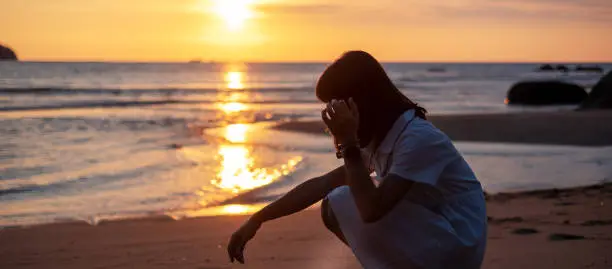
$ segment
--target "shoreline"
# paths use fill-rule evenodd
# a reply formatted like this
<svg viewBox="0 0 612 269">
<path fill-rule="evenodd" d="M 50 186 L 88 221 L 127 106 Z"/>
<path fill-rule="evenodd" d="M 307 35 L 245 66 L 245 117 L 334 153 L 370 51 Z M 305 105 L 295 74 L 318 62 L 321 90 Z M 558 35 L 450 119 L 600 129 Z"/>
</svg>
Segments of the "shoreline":
<svg viewBox="0 0 612 269">
<path fill-rule="evenodd" d="M 153 222 L 164 221 L 175 222 L 213 218 L 234 217 L 242 217 L 252 215 L 253 211 L 247 213 L 231 214 L 219 214 L 201 215 L 193 217 L 187 217 L 177 218 L 173 217 L 171 213 L 154 214 L 138 216 L 130 216 L 123 218 L 102 219 L 93 224 L 85 220 L 70 220 L 54 222 L 34 224 L 4 226 L 0 226 L 0 232 L 4 230 L 37 228 L 46 226 L 65 225 L 71 225 L 94 227 L 124 223 L 137 222 Z M 519 198 L 532 197 L 558 197 L 567 194 L 573 194 L 586 191 L 597 190 L 610 188 L 612 194 L 612 182 L 602 182 L 602 183 L 563 188 L 550 188 L 534 189 L 515 191 L 492 193 L 483 190 L 487 201 L 505 201 Z M 319 209 L 320 204 L 319 202 L 304 210 L 310 211 Z M 216 206 L 208 208 L 213 213 Z"/>
<path fill-rule="evenodd" d="M 531 144 L 555 145 L 592 146 L 612 146 L 612 140 L 612 114 L 612 110 L 598 110 L 596 111 L 574 111 L 540 112 L 458 115 L 429 115 L 428 119 L 455 141 L 512 143 Z M 325 127 L 322 121 L 291 121 L 278 124 L 274 128 L 280 130 L 321 135 L 325 134 Z"/>
<path fill-rule="evenodd" d="M 223 216 L 201 217 L 174 221 L 169 218 L 154 218 L 103 222 L 94 227 L 80 223 L 61 223 L 0 230 L 0 268 L 89 268 L 95 265 L 101 268 L 324 268 L 339 268 L 356 269 L 360 267 L 350 250 L 323 227 L 318 210 L 307 210 L 302 212 L 264 224 L 253 241 L 249 243 L 246 253 L 246 265 L 229 265 L 225 248 L 229 236 L 249 216 Z M 503 193 L 488 196 L 487 202 L 489 221 L 488 245 L 483 268 L 536 268 L 540 269 L 565 268 L 607 268 L 612 262 L 607 255 L 612 242 L 612 183 L 556 190 Z"/>
</svg>

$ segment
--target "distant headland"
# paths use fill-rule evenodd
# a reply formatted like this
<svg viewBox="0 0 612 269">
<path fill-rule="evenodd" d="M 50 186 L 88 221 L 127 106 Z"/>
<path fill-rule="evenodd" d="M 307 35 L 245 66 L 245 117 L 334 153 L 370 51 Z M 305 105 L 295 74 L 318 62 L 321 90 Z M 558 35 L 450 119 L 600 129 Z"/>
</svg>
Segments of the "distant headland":
<svg viewBox="0 0 612 269">
<path fill-rule="evenodd" d="M 10 48 L 6 46 L 0 44 L 0 61 L 17 61 L 18 59 L 18 58 L 15 52 Z"/>
</svg>

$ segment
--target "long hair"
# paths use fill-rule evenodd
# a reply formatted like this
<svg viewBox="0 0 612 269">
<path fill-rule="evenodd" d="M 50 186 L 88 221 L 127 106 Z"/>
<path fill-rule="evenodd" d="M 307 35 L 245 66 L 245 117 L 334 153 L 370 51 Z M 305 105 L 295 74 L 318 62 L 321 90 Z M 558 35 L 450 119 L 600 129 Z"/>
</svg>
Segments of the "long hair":
<svg viewBox="0 0 612 269">
<path fill-rule="evenodd" d="M 350 51 L 345 53 L 327 68 L 320 77 L 316 86 L 316 95 L 319 100 L 326 103 L 333 99 L 346 100 L 352 97 L 358 107 L 360 116 L 359 123 L 358 137 L 362 146 L 367 146 L 373 141 L 376 148 L 380 144 L 399 116 L 409 109 L 414 109 L 416 116 L 426 119 L 426 110 L 412 101 L 400 92 L 387 75 L 382 66 L 374 57 L 364 51 Z"/>
</svg>

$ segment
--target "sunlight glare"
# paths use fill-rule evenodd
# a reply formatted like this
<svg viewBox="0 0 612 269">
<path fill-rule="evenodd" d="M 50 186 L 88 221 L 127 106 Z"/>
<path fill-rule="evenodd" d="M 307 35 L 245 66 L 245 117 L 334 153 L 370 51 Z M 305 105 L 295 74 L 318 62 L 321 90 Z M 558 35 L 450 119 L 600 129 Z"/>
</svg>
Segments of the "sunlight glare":
<svg viewBox="0 0 612 269">
<path fill-rule="evenodd" d="M 226 22 L 227 26 L 230 30 L 237 30 L 243 27 L 245 21 L 249 19 L 253 16 L 253 12 L 251 8 L 251 4 L 252 0 L 217 0 L 216 5 L 215 12 Z"/>
<path fill-rule="evenodd" d="M 229 214 L 243 214 L 249 211 L 249 207 L 245 205 L 237 204 L 233 204 L 225 206 L 222 209 L 223 212 Z"/>
<path fill-rule="evenodd" d="M 243 78 L 243 73 L 238 71 L 230 71 L 225 74 L 225 81 L 227 84 L 227 88 L 232 89 L 244 89 Z"/>
<path fill-rule="evenodd" d="M 225 113 L 228 114 L 239 112 L 246 110 L 248 107 L 248 106 L 242 103 L 236 102 L 231 102 L 227 103 L 221 103 L 217 104 L 218 108 Z"/>
<path fill-rule="evenodd" d="M 246 142 L 246 134 L 249 128 L 249 125 L 245 124 L 233 124 L 226 127 L 226 129 L 225 138 L 229 141 L 233 143 L 242 143 Z"/>
<path fill-rule="evenodd" d="M 234 193 L 255 188 L 269 184 L 282 176 L 291 173 L 302 160 L 302 156 L 297 156 L 289 159 L 286 163 L 277 168 L 261 168 L 256 166 L 255 159 L 250 155 L 252 154 L 247 146 L 235 144 L 224 144 L 219 147 L 218 156 L 221 162 L 219 171 L 216 177 L 212 182 L 217 187 L 228 190 Z M 245 124 L 234 124 L 226 127 L 225 139 L 233 143 L 244 143 L 247 139 L 247 134 L 250 126 Z"/>
</svg>

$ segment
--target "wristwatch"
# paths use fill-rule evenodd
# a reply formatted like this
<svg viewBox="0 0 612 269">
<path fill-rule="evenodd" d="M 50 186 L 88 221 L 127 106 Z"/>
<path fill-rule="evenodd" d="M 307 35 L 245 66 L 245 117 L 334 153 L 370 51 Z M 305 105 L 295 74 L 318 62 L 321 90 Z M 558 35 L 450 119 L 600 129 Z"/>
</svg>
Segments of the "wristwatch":
<svg viewBox="0 0 612 269">
<path fill-rule="evenodd" d="M 356 142 L 344 144 L 340 144 L 336 145 L 336 155 L 337 159 L 341 159 L 343 158 L 352 152 L 352 150 L 356 150 L 357 152 L 361 151 L 359 149 L 359 143 L 358 141 Z"/>
</svg>

